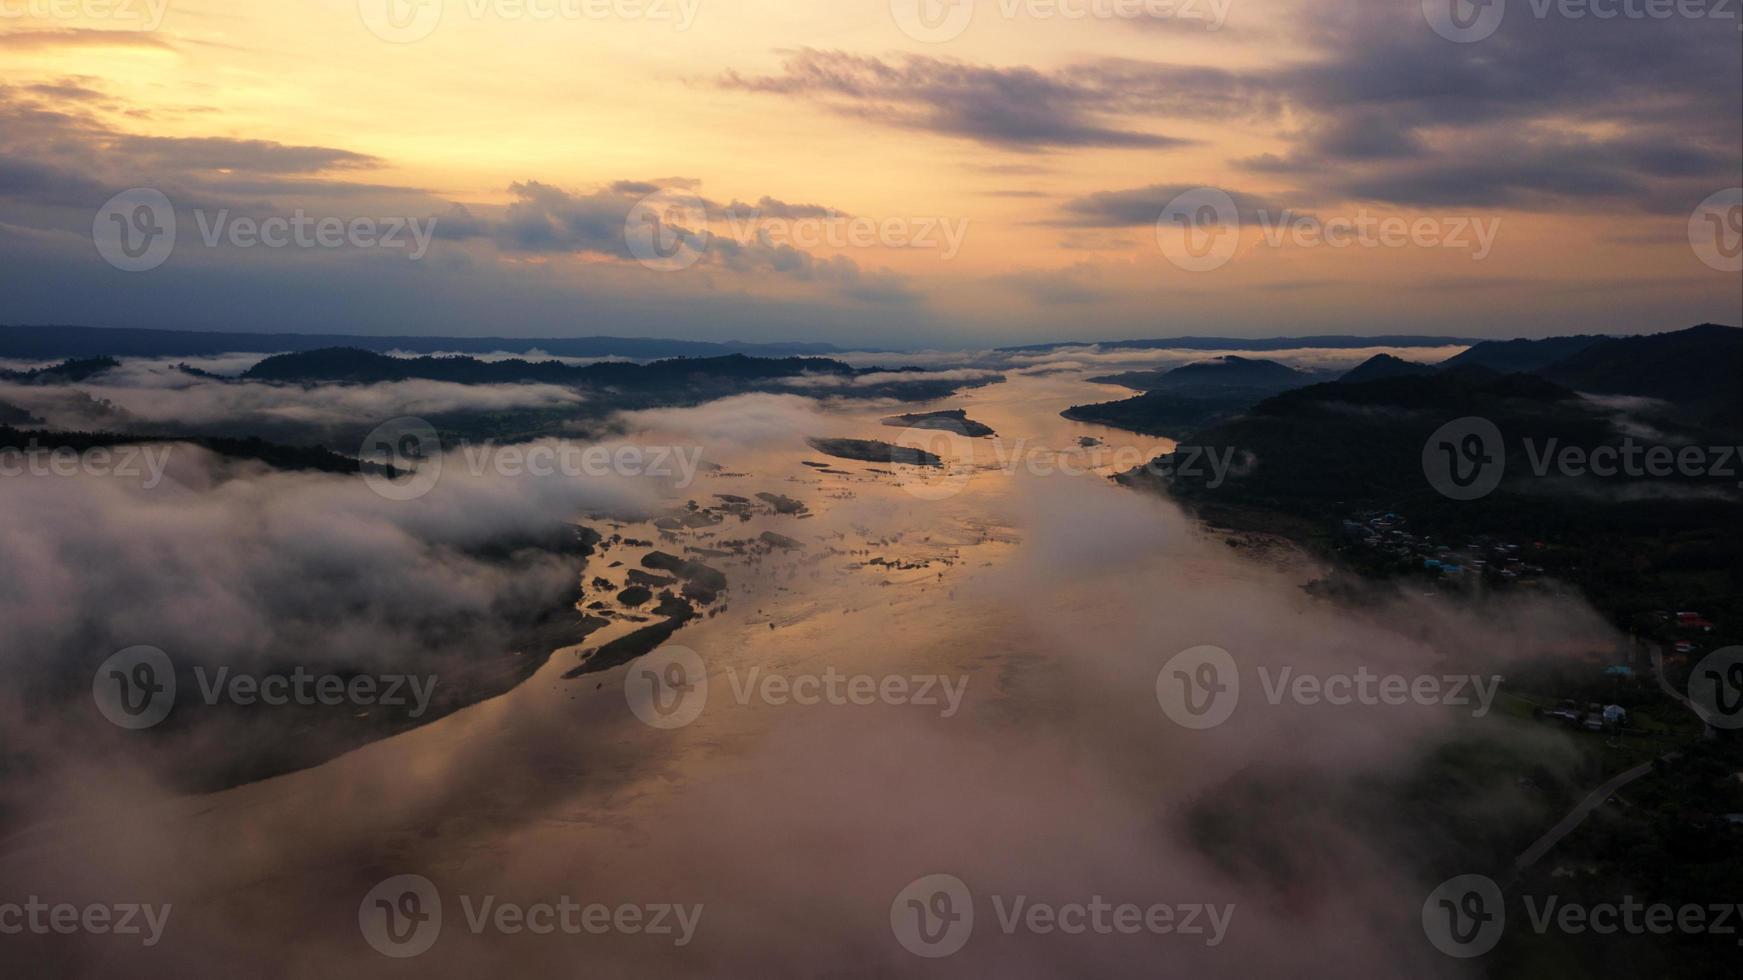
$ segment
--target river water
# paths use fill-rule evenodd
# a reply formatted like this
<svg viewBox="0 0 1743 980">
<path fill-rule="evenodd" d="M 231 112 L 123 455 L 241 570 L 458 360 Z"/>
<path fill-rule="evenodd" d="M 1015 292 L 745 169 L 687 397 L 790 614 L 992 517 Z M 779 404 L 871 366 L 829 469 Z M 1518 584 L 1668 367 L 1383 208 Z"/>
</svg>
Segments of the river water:
<svg viewBox="0 0 1743 980">
<path fill-rule="evenodd" d="M 1303 915 L 1304 896 L 1258 886 L 1210 858 L 1185 827 L 1186 806 L 1243 771 L 1298 752 L 1313 765 L 1383 769 L 1409 764 L 1402 747 L 1438 720 L 1350 718 L 1323 725 L 1283 712 L 1209 736 L 1175 728 L 1157 707 L 1156 672 L 1177 651 L 1212 642 L 1249 657 L 1384 656 L 1430 663 L 1433 645 L 1400 639 L 1399 626 L 1324 608 L 1297 588 L 1313 571 L 1301 558 L 1260 559 L 1195 526 L 1165 501 L 1114 486 L 1105 476 L 1172 448 L 1166 442 L 1060 419 L 1063 407 L 1130 394 L 1074 374 L 1019 375 L 930 406 L 825 405 L 765 397 L 634 417 L 628 438 L 652 445 L 700 444 L 717 468 L 669 496 L 672 509 L 771 492 L 803 501 L 809 516 L 769 512 L 666 535 L 645 522 L 595 526 L 671 553 L 702 553 L 730 580 L 727 592 L 644 663 L 570 677 L 585 651 L 642 625 L 620 619 L 504 695 L 307 770 L 203 797 L 167 797 L 147 786 L 115 785 L 109 809 L 8 841 L 0 866 L 19 889 L 173 905 L 164 940 L 148 950 L 115 935 L 48 951 L 44 974 L 164 976 L 875 976 L 1238 975 L 1320 956 L 1324 974 L 1400 968 L 1391 937 L 1412 884 L 1381 870 L 1385 858 L 1331 825 L 1288 830 L 1321 838 L 1280 842 L 1344 855 L 1319 883 L 1338 902 Z M 1237 906 L 1227 942 L 1196 934 L 1076 935 L 1004 925 L 990 896 Z M 904 947 L 891 920 L 904 887 L 934 873 L 954 875 L 973 890 L 978 923 L 961 952 L 933 960 Z M 702 907 L 687 941 L 620 920 L 605 933 L 526 930 L 519 919 L 478 918 L 485 903 L 532 907 L 571 901 L 581 906 Z M 425 953 L 400 959 L 384 953 L 371 889 L 401 874 L 426 879 L 440 897 L 439 934 Z M 893 440 L 937 450 L 948 462 L 939 472 L 831 459 L 804 444 L 808 435 Z M 999 435 L 975 440 L 880 425 L 884 414 L 960 407 Z M 606 600 L 650 547 L 619 543 L 592 558 L 585 576 L 612 579 Z M 715 554 L 770 530 L 803 546 Z M 692 656 L 703 674 L 662 689 L 672 662 Z M 693 704 L 700 686 L 703 700 L 682 725 L 646 705 Z"/>
</svg>

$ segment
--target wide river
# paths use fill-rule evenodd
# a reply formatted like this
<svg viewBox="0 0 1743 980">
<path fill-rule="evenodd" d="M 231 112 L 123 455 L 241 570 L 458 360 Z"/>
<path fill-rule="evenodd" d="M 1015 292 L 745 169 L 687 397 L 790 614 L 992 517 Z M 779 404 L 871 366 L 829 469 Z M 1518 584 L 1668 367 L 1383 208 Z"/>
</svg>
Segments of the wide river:
<svg viewBox="0 0 1743 980">
<path fill-rule="evenodd" d="M 58 952 L 42 972 L 141 977 L 1239 975 L 1287 968 L 1297 975 L 1381 975 L 1415 961 L 1414 884 L 1325 816 L 1295 824 L 1287 799 L 1264 800 L 1258 828 L 1277 846 L 1341 856 L 1305 864 L 1295 891 L 1210 858 L 1187 808 L 1246 770 L 1301 757 L 1304 771 L 1407 766 L 1403 745 L 1438 721 L 1277 713 L 1203 733 L 1176 726 L 1157 705 L 1157 671 L 1180 650 L 1215 643 L 1244 661 L 1435 662 L 1435 652 L 1379 613 L 1357 620 L 1299 590 L 1313 568 L 1286 550 L 1259 551 L 1196 527 L 1163 499 L 1114 486 L 1105 475 L 1171 448 L 1167 442 L 1061 419 L 1063 407 L 1130 394 L 1068 373 L 1016 376 L 931 406 L 834 405 L 764 397 L 638 417 L 632 442 L 703 445 L 716 468 L 671 496 L 672 508 L 770 492 L 802 501 L 808 515 L 769 513 L 665 535 L 644 524 L 599 527 L 677 554 L 772 531 L 802 546 L 704 558 L 730 579 L 726 595 L 644 662 L 569 678 L 582 648 L 561 651 L 514 691 L 301 772 L 192 799 L 120 784 L 105 811 L 31 830 L 0 847 L 6 891 L 171 904 L 174 912 L 157 946 L 110 936 Z M 1143 908 L 1234 907 L 1226 937 L 1187 929 L 1071 932 L 1012 915 L 1015 901 L 1063 907 L 1100 898 Z M 973 933 L 952 956 L 917 955 L 903 923 L 935 898 L 904 889 L 930 875 L 951 875 L 972 890 Z M 949 460 L 939 472 L 830 459 L 805 445 L 806 436 L 882 439 L 929 446 Z M 975 440 L 880 425 L 884 414 L 960 407 L 998 434 Z M 586 575 L 618 583 L 648 549 L 621 543 L 591 559 Z M 589 640 L 588 649 L 635 626 L 621 620 Z"/>
</svg>

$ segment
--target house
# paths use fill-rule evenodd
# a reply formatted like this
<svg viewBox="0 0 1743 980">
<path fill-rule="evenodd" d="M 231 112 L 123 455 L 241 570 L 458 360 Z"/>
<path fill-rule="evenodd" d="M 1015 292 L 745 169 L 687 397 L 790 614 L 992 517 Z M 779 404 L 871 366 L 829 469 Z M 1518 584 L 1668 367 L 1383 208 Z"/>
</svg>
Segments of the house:
<svg viewBox="0 0 1743 980">
<path fill-rule="evenodd" d="M 1680 611 L 1675 614 L 1678 628 L 1699 629 L 1709 632 L 1714 628 L 1714 624 L 1697 612 L 1691 611 Z"/>
</svg>

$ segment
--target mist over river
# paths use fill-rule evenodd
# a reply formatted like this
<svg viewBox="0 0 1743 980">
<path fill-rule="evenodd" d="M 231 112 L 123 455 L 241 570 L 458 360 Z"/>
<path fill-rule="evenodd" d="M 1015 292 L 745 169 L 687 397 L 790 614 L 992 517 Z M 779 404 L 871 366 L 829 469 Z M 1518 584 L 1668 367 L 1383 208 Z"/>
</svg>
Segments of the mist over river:
<svg viewBox="0 0 1743 980">
<path fill-rule="evenodd" d="M 551 660 L 511 692 L 302 771 L 208 795 L 177 796 L 124 767 L 68 755 L 81 779 L 43 780 L 44 819 L 0 842 L 6 894 L 170 906 L 158 942 L 123 935 L 20 937 L 45 974 L 153 977 L 514 976 L 1422 976 L 1456 968 L 1423 940 L 1418 911 L 1432 882 L 1416 863 L 1422 843 L 1363 794 L 1362 782 L 1402 774 L 1473 722 L 1468 710 L 1268 703 L 1254 681 L 1227 722 L 1201 731 L 1178 725 L 1158 703 L 1157 676 L 1174 655 L 1205 644 L 1225 649 L 1242 669 L 1419 675 L 1482 670 L 1555 643 L 1605 645 L 1607 628 L 1574 600 L 1517 599 L 1473 605 L 1413 594 L 1386 594 L 1355 610 L 1307 594 L 1316 565 L 1288 547 L 1243 545 L 1196 525 L 1165 499 L 1115 486 L 1106 476 L 1172 449 L 1171 443 L 1059 418 L 1064 407 L 1130 394 L 1075 372 L 1024 374 L 930 405 L 847 405 L 769 394 L 625 416 L 624 442 L 701 447 L 708 464 L 690 487 L 662 486 L 645 522 L 572 514 L 616 541 L 587 562 L 587 600 L 610 599 L 651 550 L 700 558 L 728 578 L 725 593 L 654 652 L 625 666 L 576 674 L 585 654 L 639 626 L 623 617 Z M 973 925 L 948 957 L 919 953 L 907 917 L 933 907 L 925 879 L 941 874 L 966 887 Z M 807 438 L 879 439 L 930 449 L 946 459 L 938 469 L 836 460 L 807 445 Z M 798 514 L 757 506 L 715 525 L 660 529 L 652 518 L 765 493 L 800 501 Z M 959 408 L 997 433 L 983 439 L 880 424 L 888 414 Z M 1265 866 L 1207 842 L 1193 812 L 1214 799 L 1243 854 L 1272 854 Z M 1303 807 L 1271 786 L 1317 786 L 1317 802 Z M 766 542 L 746 551 L 720 547 L 727 538 Z M 672 670 L 700 662 L 705 679 Z"/>
</svg>

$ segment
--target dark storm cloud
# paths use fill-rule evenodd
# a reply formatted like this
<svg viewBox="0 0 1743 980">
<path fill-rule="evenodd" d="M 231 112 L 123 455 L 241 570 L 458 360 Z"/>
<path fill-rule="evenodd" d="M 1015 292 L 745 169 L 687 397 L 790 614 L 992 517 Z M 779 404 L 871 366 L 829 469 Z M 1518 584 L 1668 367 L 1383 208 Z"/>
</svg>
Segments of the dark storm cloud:
<svg viewBox="0 0 1743 980">
<path fill-rule="evenodd" d="M 845 217 L 845 213 L 822 205 L 789 203 L 764 195 L 755 205 L 734 201 L 727 209 L 730 213 L 741 215 L 783 219 L 825 218 Z"/>
<path fill-rule="evenodd" d="M 270 141 L 220 138 L 170 138 L 112 134 L 103 139 L 113 151 L 124 154 L 137 166 L 194 171 L 224 170 L 274 174 L 323 172 L 338 169 L 353 169 L 377 166 L 380 161 L 370 156 L 336 148 L 312 146 L 292 146 Z"/>
<path fill-rule="evenodd" d="M 222 206 L 260 206 L 242 197 L 286 193 L 381 191 L 388 189 L 348 181 L 312 179 L 322 174 L 353 172 L 379 166 L 377 158 L 344 149 L 222 137 L 172 138 L 137 135 L 115 129 L 97 109 L 109 96 L 95 89 L 66 82 L 21 87 L 0 85 L 0 198 L 35 207 L 93 209 L 118 190 L 142 186 L 159 187 L 188 203 L 207 202 Z M 90 219 L 60 223 L 50 227 L 73 229 Z"/>
<path fill-rule="evenodd" d="M 498 227 L 497 242 L 511 248 L 535 252 L 579 252 L 628 257 L 623 224 L 635 202 L 632 196 L 607 192 L 584 195 L 575 195 L 536 181 L 512 184 L 510 191 L 518 198 L 507 209 Z"/>
<path fill-rule="evenodd" d="M 100 193 L 101 186 L 80 174 L 51 165 L 0 153 L 0 198 L 27 198 L 41 202 L 60 201 L 80 201 L 92 199 Z"/>
<path fill-rule="evenodd" d="M 1057 224 L 1091 227 L 1123 227 L 1155 224 L 1172 201 L 1181 195 L 1202 188 L 1188 184 L 1159 184 L 1129 190 L 1101 192 L 1069 201 L 1060 206 L 1063 213 Z M 1283 210 L 1282 206 L 1255 195 L 1224 189 L 1234 199 L 1241 221 L 1255 221 L 1260 211 L 1276 213 Z"/>
<path fill-rule="evenodd" d="M 648 180 L 621 180 L 613 182 L 609 187 L 612 192 L 622 194 L 647 195 L 663 190 L 681 189 L 692 190 L 701 185 L 697 178 L 679 177 L 665 177 Z"/>
<path fill-rule="evenodd" d="M 1416 5 L 1364 3 L 1359 17 L 1304 25 L 1304 34 L 1324 58 L 1275 73 L 1279 83 L 1300 106 L 1335 115 L 1376 111 L 1389 113 L 1393 124 L 1404 127 L 1470 124 L 1556 115 L 1589 120 L 1624 118 L 1651 124 L 1722 121 L 1712 113 L 1743 99 L 1727 81 L 1739 77 L 1736 20 L 1606 20 L 1533 17 L 1529 8 L 1511 12 L 1494 36 L 1474 44 L 1452 44 L 1431 31 Z M 1312 8 L 1303 8 L 1302 21 L 1313 20 Z"/>
<path fill-rule="evenodd" d="M 100 100 L 108 98 L 105 94 L 84 86 L 73 80 L 66 80 L 56 83 L 33 84 L 26 87 L 26 91 L 35 96 L 66 100 Z"/>
<path fill-rule="evenodd" d="M 1171 147 L 1188 141 L 1151 132 L 1142 120 L 1164 118 L 1272 126 L 1285 149 L 1233 161 L 1243 171 L 1294 177 L 1293 201 L 1366 200 L 1419 207 L 1500 207 L 1544 211 L 1576 210 L 1606 200 L 1634 210 L 1676 210 L 1738 175 L 1737 144 L 1743 140 L 1743 78 L 1734 19 L 1538 19 L 1524 9 L 1481 44 L 1454 44 L 1434 33 L 1417 5 L 1331 2 L 1296 7 L 1293 36 L 1302 47 L 1302 61 L 1280 67 L 1228 69 L 1105 59 L 1046 71 L 1026 66 L 995 67 L 922 56 L 882 58 L 808 49 L 791 53 L 777 75 L 750 77 L 731 71 L 718 81 L 725 88 L 803 99 L 881 125 L 940 133 L 1019 152 L 1076 147 Z M 1144 190 L 1116 190 L 1067 203 L 1065 222 L 1145 223 L 1156 215 Z"/>
<path fill-rule="evenodd" d="M 780 75 L 752 78 L 730 71 L 719 80 L 721 87 L 812 100 L 842 114 L 896 127 L 933 132 L 1018 151 L 1084 147 L 1176 147 L 1191 142 L 1114 123 L 1123 118 L 1175 114 L 1201 115 L 1213 109 L 1215 95 L 1232 77 L 1214 69 L 1193 69 L 1129 62 L 1099 63 L 1047 73 L 1030 67 L 999 68 L 930 57 L 906 56 L 888 62 L 879 58 L 807 49 L 791 54 Z"/>
<path fill-rule="evenodd" d="M 1244 172 L 1288 178 L 1297 186 L 1282 195 L 1292 202 L 1372 201 L 1408 207 L 1502 208 L 1535 211 L 1615 210 L 1654 213 L 1685 212 L 1717 187 L 1737 183 L 1743 130 L 1743 60 L 1739 56 L 1735 19 L 1537 19 L 1528 7 L 1511 12 L 1496 35 L 1480 43 L 1454 44 L 1433 33 L 1415 4 L 1329 3 L 1298 7 L 1294 36 L 1310 56 L 1300 64 L 1237 73 L 1211 72 L 1204 90 L 1188 85 L 1177 98 L 1199 100 L 1202 108 L 1263 119 L 1280 103 L 1292 125 L 1276 132 L 1286 148 L 1231 161 Z M 1143 224 L 1153 220 L 1168 199 L 1153 188 L 1102 192 L 1065 204 L 1065 223 Z M 1146 70 L 1132 68 L 1125 105 L 1141 104 Z M 1187 114 L 1162 99 L 1160 113 Z"/>
<path fill-rule="evenodd" d="M 1099 194 L 1066 183 L 1048 225 L 1078 229 L 1060 247 L 1105 247 L 1104 229 L 1149 226 L 1174 193 L 1215 175 L 1163 173 L 1168 148 L 1207 133 L 1240 133 L 1234 185 L 1261 187 L 1269 201 L 1237 192 L 1244 213 L 1274 201 L 1300 208 L 1379 201 L 1405 208 L 1494 208 L 1647 218 L 1683 214 L 1718 188 L 1738 183 L 1743 132 L 1743 67 L 1734 20 L 1539 20 L 1524 2 L 1513 4 L 1499 33 L 1480 44 L 1456 45 L 1433 34 L 1416 2 L 1306 0 L 1267 15 L 1261 36 L 1288 47 L 1233 61 L 1226 31 L 1204 57 L 1226 68 L 1103 58 L 1071 63 L 984 65 L 943 58 L 800 50 L 765 75 L 729 72 L 711 84 L 778 103 L 795 100 L 902 133 L 935 133 L 959 139 L 977 160 L 949 160 L 966 175 L 1069 177 L 1068 155 L 1043 156 L 1035 151 L 1117 148 L 1159 151 L 1113 157 L 1133 168 Z M 604 256 L 587 271 L 639 284 L 622 242 L 622 220 L 636 200 L 653 192 L 697 189 L 695 179 L 624 179 L 601 189 L 564 190 L 532 181 L 506 208 L 462 207 L 429 192 L 363 183 L 376 159 L 355 150 L 223 138 L 166 139 L 128 134 L 145 114 L 97 79 L 53 73 L 0 88 L 0 200 L 11 251 L 40 258 L 54 241 L 89 236 L 92 210 L 116 190 L 159 186 L 181 207 L 228 207 L 240 215 L 321 199 L 341 214 L 384 208 L 397 215 L 439 215 L 438 236 L 516 254 Z M 753 240 L 716 246 L 681 287 L 720 297 L 743 278 L 770 275 L 832 289 L 831 313 L 863 303 L 912 300 L 901 280 Z M 0 51 L 123 44 L 168 47 L 160 37 L 127 32 L 31 31 L 0 34 Z M 679 301 L 659 290 L 630 297 L 626 288 L 614 310 L 619 318 L 643 310 L 673 331 L 694 330 L 697 316 L 672 313 Z M 750 196 L 754 205 L 732 200 L 725 213 L 804 221 L 836 214 L 824 205 Z M 213 292 L 253 291 L 242 317 L 285 297 L 297 274 L 281 281 L 234 275 Z M 359 286 L 350 308 L 397 324 L 387 310 L 421 302 L 428 289 L 367 299 Z M 548 304 L 577 301 L 568 291 L 539 300 L 516 290 L 514 310 L 567 324 Z M 79 303 L 95 283 L 75 262 L 57 282 L 60 303 Z M 212 297 L 155 308 L 156 326 L 215 308 Z M 758 300 L 744 320 L 759 331 L 773 311 Z M 813 320 L 818 309 L 802 303 L 780 316 L 784 322 Z M 516 282 L 509 269 L 477 263 L 498 284 Z M 151 280 L 156 294 L 168 297 L 173 268 Z M 589 277 L 589 301 L 606 286 Z M 478 260 L 455 249 L 455 264 Z M 1656 237 L 1678 243 L 1676 227 Z M 115 315 L 141 315 L 124 302 Z"/>
<path fill-rule="evenodd" d="M 706 241 L 697 268 L 727 272 L 750 279 L 774 275 L 792 282 L 820 285 L 854 301 L 872 303 L 911 303 L 920 299 L 903 278 L 888 272 L 867 272 L 845 255 L 822 258 L 783 243 L 772 243 L 757 235 L 743 240 L 719 232 L 732 230 L 734 223 L 773 220 L 835 219 L 846 215 L 823 205 L 793 204 L 765 195 L 754 205 L 736 201 L 727 206 L 687 193 L 697 182 L 681 178 L 654 181 L 620 180 L 594 192 L 576 193 L 536 181 L 517 182 L 509 188 L 516 199 L 495 218 L 456 203 L 436 218 L 437 237 L 450 240 L 488 240 L 504 252 L 597 255 L 625 261 L 633 260 L 625 230 L 644 200 L 664 192 L 673 196 L 650 201 L 657 211 L 667 202 L 681 206 L 685 218 L 707 227 L 672 227 L 685 238 Z"/>
<path fill-rule="evenodd" d="M 1458 164 L 1441 164 L 1369 176 L 1340 182 L 1339 187 L 1350 197 L 1398 204 L 1431 207 L 1453 207 L 1462 206 L 1537 209 L 1559 202 L 1582 198 L 1602 198 L 1643 194 L 1645 186 L 1615 168 L 1601 166 L 1568 168 L 1558 167 L 1551 159 L 1524 160 L 1506 167 L 1477 170 Z"/>
<path fill-rule="evenodd" d="M 787 244 L 773 244 L 759 240 L 744 242 L 715 235 L 709 240 L 708 253 L 717 257 L 721 268 L 746 276 L 776 275 L 796 282 L 817 284 L 831 289 L 844 297 L 860 302 L 875 304 L 913 304 L 922 299 L 905 278 L 889 271 L 866 272 L 852 259 L 839 255 L 821 259 Z"/>
<path fill-rule="evenodd" d="M 624 179 L 592 192 L 576 194 L 536 180 L 513 183 L 508 190 L 516 199 L 494 217 L 481 216 L 465 205 L 455 204 L 438 217 L 437 237 L 450 240 L 489 239 L 500 249 L 513 252 L 590 254 L 630 260 L 624 225 L 641 199 L 660 192 L 663 187 L 680 185 Z"/>
<path fill-rule="evenodd" d="M 1724 155 L 1699 146 L 1670 144 L 1632 135 L 1614 139 L 1593 139 L 1556 132 L 1510 131 L 1477 135 L 1441 152 L 1410 159 L 1401 165 L 1384 164 L 1350 172 L 1329 183 L 1341 196 L 1406 205 L 1496 207 L 1538 211 L 1573 210 L 1617 200 L 1627 211 L 1686 212 L 1727 177 Z M 1676 186 L 1691 181 L 1697 182 L 1688 193 L 1675 193 Z M 1736 163 L 1732 161 L 1730 179 L 1736 180 Z"/>
<path fill-rule="evenodd" d="M 341 179 L 302 178 L 298 177 L 214 176 L 202 183 L 213 193 L 225 197 L 271 198 L 278 196 L 294 196 L 304 198 L 350 198 L 373 197 L 379 200 L 391 195 L 427 198 L 429 192 L 416 188 L 398 185 L 354 182 Z"/>
<path fill-rule="evenodd" d="M 1267 154 L 1240 162 L 1247 170 L 1294 174 L 1345 197 L 1421 206 L 1500 206 L 1539 210 L 1577 209 L 1593 198 L 1616 198 L 1652 210 L 1653 184 L 1670 180 L 1735 181 L 1743 129 L 1743 75 L 1734 20 L 1537 19 L 1526 7 L 1510 13 L 1494 37 L 1472 44 L 1452 44 L 1430 30 L 1415 5 L 1360 4 L 1348 7 L 1349 16 L 1323 16 L 1324 7 L 1305 7 L 1301 34 L 1324 56 L 1313 63 L 1272 72 L 1272 82 L 1307 119 L 1287 155 Z M 1599 138 L 1594 131 L 1621 132 L 1626 136 Z"/>
<path fill-rule="evenodd" d="M 803 220 L 843 217 L 836 209 L 763 195 L 756 204 L 721 205 L 693 195 L 700 182 L 686 177 L 620 180 L 591 192 L 572 192 L 534 179 L 511 185 L 512 203 L 485 214 L 423 190 L 358 182 L 349 176 L 381 165 L 376 157 L 340 148 L 224 138 L 164 138 L 118 131 L 86 107 L 58 113 L 45 109 L 40 93 L 0 85 L 0 198 L 27 206 L 28 212 L 10 218 L 21 226 L 83 235 L 89 230 L 92 211 L 119 190 L 141 186 L 161 188 L 181 208 L 229 209 L 237 214 L 269 216 L 284 209 L 274 201 L 359 200 L 369 195 L 378 214 L 433 215 L 436 237 L 451 242 L 487 240 L 504 253 L 601 256 L 624 262 L 633 261 L 624 229 L 638 203 L 660 192 L 678 194 L 714 219 Z M 853 260 L 839 256 L 824 260 L 792 247 L 713 236 L 702 261 L 704 269 L 750 277 L 769 275 L 825 288 L 854 303 L 911 303 L 918 298 L 900 277 L 863 271 Z"/>
<path fill-rule="evenodd" d="M 1416 133 L 1390 124 L 1383 114 L 1354 112 L 1344 116 L 1330 119 L 1307 136 L 1308 142 L 1318 153 L 1348 160 L 1380 160 L 1418 157 L 1427 151 Z"/>
<path fill-rule="evenodd" d="M 1608 141 L 1605 147 L 1640 172 L 1663 177 L 1701 177 L 1725 172 L 1726 168 L 1736 169 L 1737 161 L 1716 148 L 1659 142 L 1634 138 L 1626 138 Z"/>
</svg>

